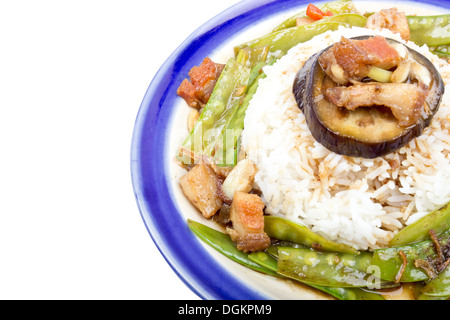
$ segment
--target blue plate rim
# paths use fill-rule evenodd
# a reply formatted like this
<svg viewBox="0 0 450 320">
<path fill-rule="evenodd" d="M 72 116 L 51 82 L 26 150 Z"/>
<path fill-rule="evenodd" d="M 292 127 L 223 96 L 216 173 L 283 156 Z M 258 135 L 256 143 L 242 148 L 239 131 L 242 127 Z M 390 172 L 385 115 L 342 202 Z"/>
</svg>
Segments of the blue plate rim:
<svg viewBox="0 0 450 320">
<path fill-rule="evenodd" d="M 284 11 L 303 6 L 311 2 L 303 0 L 245 0 L 238 3 L 214 17 L 196 30 L 173 52 L 160 68 L 148 87 L 138 111 L 132 136 L 130 165 L 133 190 L 140 213 L 149 234 L 159 251 L 176 274 L 193 292 L 203 299 L 230 300 L 256 300 L 271 299 L 240 281 L 214 259 L 189 229 L 171 194 L 169 171 L 166 155 L 174 150 L 167 150 L 167 141 L 172 113 L 170 106 L 175 106 L 176 88 L 186 76 L 191 67 L 196 65 L 219 45 L 230 34 L 237 32 L 250 23 L 259 21 L 277 13 L 275 9 Z M 420 0 L 418 1 L 395 1 L 399 3 L 419 3 L 441 7 L 450 7 L 450 0 Z"/>
</svg>

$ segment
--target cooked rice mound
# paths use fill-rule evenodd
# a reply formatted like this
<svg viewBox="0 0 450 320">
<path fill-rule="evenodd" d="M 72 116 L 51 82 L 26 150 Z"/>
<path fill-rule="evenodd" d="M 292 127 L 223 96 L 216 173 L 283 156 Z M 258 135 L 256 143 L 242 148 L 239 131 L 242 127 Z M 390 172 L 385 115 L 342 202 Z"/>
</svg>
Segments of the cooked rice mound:
<svg viewBox="0 0 450 320">
<path fill-rule="evenodd" d="M 406 225 L 411 223 L 432 210 L 448 202 L 450 198 L 450 65 L 430 53 L 426 46 L 420 47 L 408 41 L 408 46 L 424 55 L 434 63 L 444 80 L 446 89 L 441 105 L 431 124 L 422 135 L 394 153 L 374 159 L 355 158 L 339 155 L 326 149 L 312 137 L 302 112 L 298 108 L 292 92 L 292 87 L 295 75 L 310 56 L 345 37 L 379 34 L 405 43 L 399 36 L 387 30 L 377 31 L 360 28 L 342 28 L 334 32 L 327 32 L 290 50 L 288 54 L 271 66 L 265 68 L 266 78 L 260 81 L 258 90 L 250 104 L 245 117 L 245 129 L 242 135 L 242 143 L 248 158 L 256 163 L 258 170 L 255 180 L 256 187 L 262 191 L 262 198 L 266 205 L 266 213 L 285 217 L 300 222 L 328 239 L 352 245 L 360 250 L 375 249 L 387 245 L 394 234 Z"/>
</svg>

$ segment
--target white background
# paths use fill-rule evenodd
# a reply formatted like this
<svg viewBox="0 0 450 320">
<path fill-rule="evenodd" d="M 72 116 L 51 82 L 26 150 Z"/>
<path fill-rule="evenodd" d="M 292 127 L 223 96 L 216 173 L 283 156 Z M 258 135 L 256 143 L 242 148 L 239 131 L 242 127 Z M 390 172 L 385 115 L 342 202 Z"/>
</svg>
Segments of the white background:
<svg viewBox="0 0 450 320">
<path fill-rule="evenodd" d="M 130 178 L 130 147 L 135 118 L 146 90 L 154 75 L 165 60 L 192 32 L 208 20 L 234 4 L 237 0 L 142 1 L 138 0 L 39 0 L 0 0 L 0 207 L 0 299 L 199 299 L 174 273 L 157 249 L 146 230 L 135 201 Z"/>
</svg>

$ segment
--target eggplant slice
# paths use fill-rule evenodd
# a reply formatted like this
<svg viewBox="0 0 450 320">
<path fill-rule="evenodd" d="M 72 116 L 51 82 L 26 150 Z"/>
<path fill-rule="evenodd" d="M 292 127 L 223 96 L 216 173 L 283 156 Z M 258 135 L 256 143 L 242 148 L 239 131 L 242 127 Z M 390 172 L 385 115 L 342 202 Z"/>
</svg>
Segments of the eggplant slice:
<svg viewBox="0 0 450 320">
<path fill-rule="evenodd" d="M 298 105 L 305 117 L 309 128 L 314 138 L 328 149 L 339 154 L 353 157 L 372 158 L 383 156 L 397 150 L 422 134 L 423 130 L 429 125 L 440 104 L 444 90 L 444 83 L 439 73 L 434 66 L 426 57 L 395 40 L 386 38 L 390 44 L 401 45 L 407 49 L 415 61 L 426 67 L 431 75 L 431 81 L 428 95 L 425 101 L 425 106 L 424 110 L 416 123 L 408 127 L 401 127 L 389 108 L 383 106 L 371 107 L 360 107 L 354 110 L 350 110 L 335 105 L 326 98 L 324 93 L 327 88 L 338 85 L 327 76 L 318 62 L 321 55 L 332 47 L 331 46 L 311 57 L 298 72 L 294 81 L 293 92 Z M 355 37 L 351 40 L 364 40 L 373 36 Z"/>
</svg>

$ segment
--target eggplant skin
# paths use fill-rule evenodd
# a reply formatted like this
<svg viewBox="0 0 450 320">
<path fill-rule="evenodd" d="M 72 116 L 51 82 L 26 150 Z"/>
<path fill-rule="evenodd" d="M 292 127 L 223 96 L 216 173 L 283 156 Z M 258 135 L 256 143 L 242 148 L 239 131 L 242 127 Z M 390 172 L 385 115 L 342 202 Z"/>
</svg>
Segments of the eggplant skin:
<svg viewBox="0 0 450 320">
<path fill-rule="evenodd" d="M 313 137 L 326 148 L 338 154 L 353 157 L 358 157 L 371 159 L 383 156 L 393 152 L 408 144 L 409 142 L 422 134 L 424 129 L 429 125 L 434 115 L 438 110 L 444 91 L 444 83 L 439 73 L 431 62 L 419 53 L 407 47 L 417 61 L 423 64 L 429 69 L 433 76 L 435 84 L 434 96 L 426 100 L 430 104 L 430 112 L 426 118 L 421 117 L 418 122 L 414 125 L 405 129 L 403 133 L 399 136 L 387 141 L 373 142 L 362 141 L 354 137 L 340 135 L 327 127 L 319 118 L 316 109 L 316 100 L 313 93 L 314 91 L 315 78 L 321 70 L 318 61 L 320 55 L 331 47 L 331 46 L 310 57 L 296 75 L 293 85 L 293 93 L 298 106 L 304 115 L 308 126 Z M 359 40 L 369 38 L 370 36 L 363 36 L 352 39 Z M 397 42 L 391 39 L 386 40 Z"/>
</svg>

